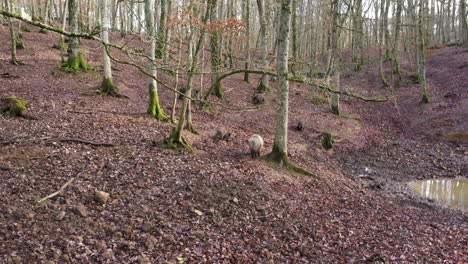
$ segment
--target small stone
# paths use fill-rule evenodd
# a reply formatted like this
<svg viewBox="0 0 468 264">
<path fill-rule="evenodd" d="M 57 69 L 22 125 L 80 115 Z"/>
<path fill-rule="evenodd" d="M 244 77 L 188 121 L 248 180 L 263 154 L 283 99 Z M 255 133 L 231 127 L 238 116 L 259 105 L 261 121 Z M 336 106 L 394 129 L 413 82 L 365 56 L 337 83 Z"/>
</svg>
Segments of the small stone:
<svg viewBox="0 0 468 264">
<path fill-rule="evenodd" d="M 113 259 L 114 256 L 112 255 L 114 255 L 112 249 L 106 249 L 103 254 L 103 257 L 106 259 Z"/>
<path fill-rule="evenodd" d="M 103 240 L 98 240 L 100 241 L 96 241 L 96 248 L 100 251 L 102 251 L 106 249 L 107 247 L 106 242 Z"/>
<path fill-rule="evenodd" d="M 195 209 L 192 211 L 199 216 L 203 216 L 204 214 L 202 211 Z"/>
<path fill-rule="evenodd" d="M 88 212 L 87 207 L 82 204 L 80 204 L 75 207 L 75 209 L 76 213 L 81 216 L 83 217 L 87 217 L 88 216 Z"/>
<path fill-rule="evenodd" d="M 143 223 L 141 227 L 141 230 L 145 232 L 149 232 L 152 228 L 151 224 L 149 223 Z"/>
<path fill-rule="evenodd" d="M 53 251 L 54 259 L 59 259 L 62 255 L 63 254 L 61 250 L 59 249 L 54 249 Z"/>
<path fill-rule="evenodd" d="M 150 235 L 147 239 L 145 244 L 148 250 L 153 250 L 157 244 L 158 242 L 158 241 L 155 237 Z"/>
<path fill-rule="evenodd" d="M 238 202 L 239 204 L 239 201 L 235 196 L 233 199 L 233 202 L 237 204 Z"/>
<path fill-rule="evenodd" d="M 140 264 L 144 264 L 151 263 L 150 260 L 146 255 L 142 254 L 139 258 L 139 262 Z"/>
<path fill-rule="evenodd" d="M 101 203 L 104 204 L 107 202 L 110 197 L 110 194 L 106 192 L 101 191 L 97 191 L 95 194 L 95 200 L 96 200 Z"/>
<path fill-rule="evenodd" d="M 66 216 L 66 212 L 64 211 L 59 212 L 56 216 L 56 220 L 60 221 L 64 219 L 63 218 Z"/>
</svg>

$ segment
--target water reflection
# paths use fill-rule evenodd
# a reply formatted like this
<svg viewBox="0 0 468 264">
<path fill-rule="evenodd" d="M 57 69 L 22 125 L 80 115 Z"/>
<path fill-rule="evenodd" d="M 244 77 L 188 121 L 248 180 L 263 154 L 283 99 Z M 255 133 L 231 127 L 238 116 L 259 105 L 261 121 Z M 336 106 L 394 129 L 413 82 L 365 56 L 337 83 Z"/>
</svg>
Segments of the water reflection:
<svg viewBox="0 0 468 264">
<path fill-rule="evenodd" d="M 465 210 L 468 210 L 468 179 L 437 179 L 435 180 L 416 181 L 410 183 L 411 188 L 416 192 L 420 194 L 421 196 L 439 201 L 442 204 Z"/>
</svg>

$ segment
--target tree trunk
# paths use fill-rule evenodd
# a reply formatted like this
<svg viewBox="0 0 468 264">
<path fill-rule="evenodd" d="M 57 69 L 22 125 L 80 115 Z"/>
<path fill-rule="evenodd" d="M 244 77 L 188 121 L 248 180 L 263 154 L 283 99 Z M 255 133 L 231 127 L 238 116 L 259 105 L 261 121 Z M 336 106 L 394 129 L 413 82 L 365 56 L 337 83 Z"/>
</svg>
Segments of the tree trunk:
<svg viewBox="0 0 468 264">
<path fill-rule="evenodd" d="M 119 92 L 117 88 L 113 82 L 111 66 L 111 61 L 109 56 L 106 51 L 106 48 L 103 44 L 103 66 L 104 74 L 103 79 L 100 90 L 103 93 L 113 96 L 120 96 Z M 102 40 L 105 44 L 109 44 L 109 34 L 110 22 L 108 13 L 109 9 L 109 0 L 100 0 L 101 20 L 102 36 Z"/>
<path fill-rule="evenodd" d="M 218 98 L 222 98 L 224 93 L 221 83 L 216 83 L 216 81 L 219 76 L 219 68 L 221 64 L 219 41 L 219 32 L 215 31 L 211 33 L 210 43 L 211 51 L 211 86 L 216 85 L 211 89 L 211 93 L 218 97 Z M 217 18 L 217 0 L 209 0 L 209 4 L 208 8 L 210 9 L 210 21 L 212 24 L 216 22 Z"/>
<path fill-rule="evenodd" d="M 68 60 L 59 67 L 60 69 L 65 71 L 74 72 L 80 70 L 84 70 L 86 71 L 91 69 L 84 59 L 82 57 L 80 51 L 80 43 L 79 38 L 75 37 L 71 37 L 69 40 L 67 54 L 68 52 Z M 69 22 L 70 32 L 75 33 L 79 33 L 78 27 L 79 25 L 78 16 L 79 12 L 78 7 L 78 0 L 68 0 L 69 2 L 68 7 L 69 17 Z"/>
<path fill-rule="evenodd" d="M 266 26 L 267 28 L 266 13 L 266 6 L 265 1 L 267 0 L 257 0 L 257 4 L 259 16 L 260 24 L 260 33 L 259 31 L 260 37 L 259 35 L 261 46 L 261 54 L 264 70 L 267 70 L 269 64 L 268 60 L 267 51 L 268 53 L 267 46 L 267 38 L 268 36 Z M 269 80 L 267 75 L 263 75 L 261 79 L 261 81 L 256 89 L 257 92 L 262 92 L 269 91 Z"/>
<path fill-rule="evenodd" d="M 15 65 L 19 65 L 20 64 L 17 59 L 16 56 L 16 49 L 17 41 L 16 43 L 17 37 L 17 36 L 14 30 L 13 23 L 12 19 L 9 16 L 7 19 L 8 23 L 11 41 L 11 45 L 10 49 L 11 53 L 11 58 L 10 62 Z M 5 4 L 8 11 L 8 12 L 12 13 L 13 12 L 14 0 L 5 0 Z"/>
<path fill-rule="evenodd" d="M 277 52 L 277 63 L 278 85 L 277 97 L 278 107 L 276 117 L 276 124 L 274 144 L 272 152 L 269 154 L 272 159 L 280 163 L 289 163 L 287 152 L 288 152 L 287 146 L 288 134 L 288 118 L 289 82 L 287 79 L 288 75 L 289 41 L 291 14 L 291 0 L 281 0 L 281 10 L 279 26 L 279 31 L 277 37 L 277 43 L 278 47 Z"/>
<path fill-rule="evenodd" d="M 292 0 L 292 22 L 291 20 L 292 26 L 291 24 L 292 30 L 292 56 L 295 61 L 298 57 L 298 34 L 297 15 L 297 10 L 298 0 Z"/>
<path fill-rule="evenodd" d="M 399 78 L 399 85 L 402 81 L 402 74 L 400 66 L 399 53 L 399 44 L 400 39 L 399 38 L 400 34 L 401 22 L 401 17 L 402 7 L 403 3 L 401 2 L 404 0 L 397 0 L 396 19 L 395 23 L 394 36 L 394 41 L 392 50 L 393 55 L 393 59 L 395 67 L 395 74 L 396 72 Z"/>
<path fill-rule="evenodd" d="M 425 39 L 423 25 L 424 4 L 425 0 L 418 0 L 420 1 L 419 6 L 418 27 L 419 49 L 420 58 L 419 65 L 419 69 L 420 75 L 419 73 L 421 84 L 422 90 L 422 94 L 421 103 L 429 103 L 429 100 L 427 92 L 426 73 L 426 68 L 425 45 Z"/>
<path fill-rule="evenodd" d="M 147 35 L 150 45 L 147 52 L 148 52 L 149 61 L 148 62 L 148 68 L 151 75 L 157 77 L 157 72 L 155 64 L 154 66 L 155 61 L 156 41 L 155 36 L 154 15 L 153 17 L 154 7 L 154 0 L 145 0 L 145 15 Z M 161 121 L 168 121 L 169 119 L 167 115 L 164 112 L 163 108 L 160 106 L 158 94 L 157 84 L 156 80 L 150 77 L 149 80 L 149 85 L 148 89 L 149 93 L 149 106 L 147 112 L 149 115 Z"/>
<path fill-rule="evenodd" d="M 460 42 L 464 44 L 468 43 L 468 27 L 466 9 L 466 0 L 460 0 L 459 9 L 459 28 L 460 33 L 459 34 L 460 38 Z"/>
<path fill-rule="evenodd" d="M 241 0 L 244 2 L 242 2 L 244 6 L 243 12 L 244 18 L 243 18 L 245 22 L 246 28 L 245 34 L 246 38 L 246 46 L 247 58 L 245 64 L 245 68 L 248 69 L 250 68 L 251 59 L 250 44 L 250 32 L 251 28 L 250 21 L 250 0 Z M 249 83 L 249 74 L 245 72 L 244 77 L 244 81 L 248 83 Z"/>
<path fill-rule="evenodd" d="M 166 31 L 167 13 L 167 5 L 166 0 L 161 0 L 160 5 L 160 19 L 159 28 L 157 36 L 157 42 L 156 57 L 158 58 L 162 58 L 165 56 L 166 42 L 165 35 Z"/>
<path fill-rule="evenodd" d="M 292 164 L 288 156 L 288 109 L 289 92 L 288 71 L 289 47 L 289 40 L 291 16 L 291 0 L 281 0 L 281 8 L 279 26 L 279 30 L 277 36 L 277 64 L 278 86 L 277 96 L 278 106 L 276 117 L 276 125 L 274 143 L 271 154 L 270 152 L 266 158 L 274 162 L 291 170 L 308 175 L 313 175 L 313 174 Z"/>
</svg>

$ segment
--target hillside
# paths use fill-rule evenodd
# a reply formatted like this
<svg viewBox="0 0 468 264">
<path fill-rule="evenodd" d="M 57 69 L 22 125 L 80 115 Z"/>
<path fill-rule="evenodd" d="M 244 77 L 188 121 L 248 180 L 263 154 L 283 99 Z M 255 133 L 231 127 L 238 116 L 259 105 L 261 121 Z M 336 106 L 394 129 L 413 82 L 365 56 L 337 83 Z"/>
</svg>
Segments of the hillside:
<svg viewBox="0 0 468 264">
<path fill-rule="evenodd" d="M 463 211 L 442 207 L 414 196 L 405 185 L 408 180 L 442 177 L 467 177 L 468 86 L 468 51 L 461 47 L 446 47 L 431 51 L 428 60 L 428 81 L 431 105 L 419 105 L 420 87 L 408 82 L 396 90 L 397 102 L 367 103 L 347 98 L 342 99 L 343 118 L 328 113 L 328 105 L 312 104 L 312 96 L 317 92 L 308 86 L 291 83 L 289 149 L 293 162 L 317 174 L 319 179 L 289 173 L 249 156 L 246 140 L 255 133 L 263 136 L 266 142 L 265 154 L 272 148 L 275 120 L 275 93 L 267 94 L 267 104 L 258 110 L 236 111 L 218 106 L 218 116 L 194 105 L 193 121 L 200 135 L 185 135 L 196 149 L 196 153 L 176 152 L 154 147 L 152 142 L 161 140 L 170 134 L 174 125 L 159 122 L 145 115 L 147 104 L 147 78 L 128 66 L 114 64 L 114 80 L 128 99 L 81 95 L 86 91 L 99 85 L 102 77 L 101 50 L 97 43 L 83 39 L 84 56 L 96 72 L 69 74 L 54 70 L 61 63 L 58 51 L 50 47 L 58 42 L 58 35 L 37 33 L 37 27 L 30 33 L 23 33 L 26 49 L 18 51 L 18 58 L 27 65 L 15 66 L 9 64 L 8 44 L 0 46 L 0 72 L 9 74 L 0 77 L 0 97 L 14 95 L 30 101 L 32 114 L 41 120 L 29 120 L 0 116 L 0 263 L 162 263 L 234 263 L 372 263 L 371 256 L 384 258 L 389 263 L 461 263 L 466 260 L 467 218 Z M 380 85 L 377 67 L 371 65 L 359 73 L 343 73 L 343 86 L 366 96 L 385 97 L 389 92 Z M 251 97 L 259 77 L 252 76 L 252 84 L 246 84 L 237 74 L 223 82 L 227 99 L 221 103 L 242 108 L 252 106 Z M 320 133 L 331 130 L 337 140 L 333 151 L 320 149 Z M 56 191 L 73 176 L 74 181 L 62 194 L 51 199 L 43 206 L 37 206 L 35 201 Z M 215 141 L 212 137 L 221 125 L 233 133 L 230 142 Z M 167 113 L 171 111 L 172 92 L 160 87 L 160 100 Z M 105 205 L 93 199 L 95 191 L 109 192 L 111 198 Z M 0 26 L 0 43 L 9 43 L 8 27 Z M 300 133 L 292 128 L 299 118 L 305 120 L 306 130 Z M 372 169 L 372 180 L 358 178 L 366 167 Z M 86 206 L 87 212 L 76 213 L 80 205 Z M 171 77 L 163 76 L 164 81 L 172 83 Z M 106 142 L 109 146 L 95 146 Z"/>
</svg>

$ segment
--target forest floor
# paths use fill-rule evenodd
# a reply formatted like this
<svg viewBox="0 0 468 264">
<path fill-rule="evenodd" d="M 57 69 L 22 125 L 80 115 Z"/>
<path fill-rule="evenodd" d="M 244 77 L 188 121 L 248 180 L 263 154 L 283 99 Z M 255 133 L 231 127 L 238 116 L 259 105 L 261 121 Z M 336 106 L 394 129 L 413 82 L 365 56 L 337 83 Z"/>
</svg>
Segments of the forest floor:
<svg viewBox="0 0 468 264">
<path fill-rule="evenodd" d="M 60 63 L 59 51 L 51 48 L 60 38 L 54 34 L 40 34 L 36 28 L 22 34 L 27 48 L 18 51 L 18 58 L 26 65 L 14 66 L 9 63 L 9 40 L 7 26 L 0 27 L 0 68 L 0 86 L 0 97 L 15 95 L 30 101 L 31 114 L 41 119 L 31 120 L 0 116 L 0 263 L 323 263 L 372 263 L 380 258 L 389 263 L 462 263 L 468 259 L 467 245 L 468 231 L 465 212 L 441 206 L 434 202 L 417 197 L 407 187 L 407 181 L 420 179 L 468 177 L 468 66 L 468 49 L 460 47 L 447 47 L 428 51 L 427 77 L 431 104 L 420 105 L 420 85 L 414 84 L 406 77 L 402 86 L 395 89 L 396 100 L 380 103 L 369 103 L 342 97 L 342 118 L 329 114 L 328 104 L 317 104 L 320 94 L 309 86 L 291 83 L 289 149 L 293 162 L 317 174 L 319 178 L 306 177 L 275 168 L 261 160 L 249 158 L 246 140 L 253 134 L 263 135 L 266 147 L 263 156 L 272 149 L 275 121 L 275 90 L 267 95 L 267 103 L 257 110 L 237 111 L 216 105 L 220 114 L 214 114 L 193 105 L 193 116 L 198 135 L 185 134 L 196 153 L 178 152 L 157 148 L 152 144 L 170 135 L 173 125 L 159 122 L 145 115 L 147 104 L 147 78 L 129 66 L 113 64 L 115 83 L 129 99 L 81 95 L 86 91 L 97 88 L 102 80 L 101 49 L 97 43 L 82 40 L 84 57 L 96 71 L 85 73 L 70 74 L 54 70 Z M 370 97 L 386 97 L 390 91 L 382 86 L 375 65 L 367 65 L 361 73 L 343 72 L 342 87 Z M 252 107 L 251 99 L 258 77 L 251 76 L 251 85 L 242 81 L 241 75 L 225 79 L 226 99 L 217 103 L 241 108 Z M 320 149 L 320 134 L 331 131 L 336 140 L 333 151 Z M 76 178 L 61 194 L 39 206 L 37 200 L 58 190 L 71 178 Z M 173 95 L 171 91 L 160 88 L 160 101 L 168 114 Z M 212 137 L 220 126 L 233 133 L 230 141 L 216 141 Z M 110 192 L 110 199 L 104 204 L 93 199 L 96 191 Z M 299 118 L 305 120 L 305 131 L 299 132 L 292 128 Z M 173 84 L 172 77 L 161 76 L 163 80 Z M 87 143 L 107 143 L 111 146 L 97 146 Z M 367 171 L 370 177 L 359 177 Z"/>
</svg>

